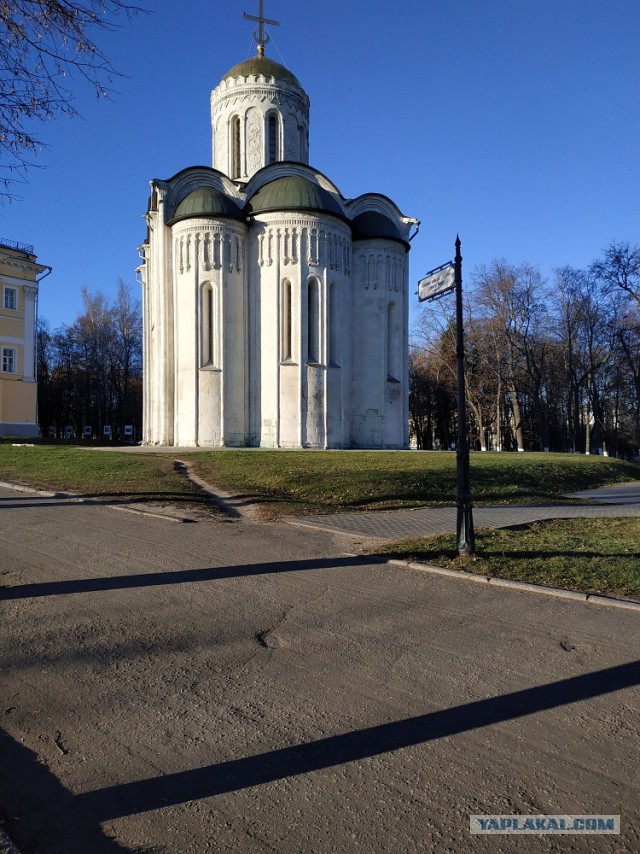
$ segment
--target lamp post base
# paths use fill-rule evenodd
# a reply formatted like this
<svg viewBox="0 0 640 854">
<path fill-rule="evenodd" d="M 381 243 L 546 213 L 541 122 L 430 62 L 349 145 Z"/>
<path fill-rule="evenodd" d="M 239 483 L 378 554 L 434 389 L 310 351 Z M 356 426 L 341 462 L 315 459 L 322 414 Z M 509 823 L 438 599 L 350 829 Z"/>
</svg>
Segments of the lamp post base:
<svg viewBox="0 0 640 854">
<path fill-rule="evenodd" d="M 471 505 L 461 508 L 459 507 L 457 511 L 457 545 L 458 553 L 462 555 L 470 555 L 475 553 L 475 539 L 472 510 Z"/>
</svg>

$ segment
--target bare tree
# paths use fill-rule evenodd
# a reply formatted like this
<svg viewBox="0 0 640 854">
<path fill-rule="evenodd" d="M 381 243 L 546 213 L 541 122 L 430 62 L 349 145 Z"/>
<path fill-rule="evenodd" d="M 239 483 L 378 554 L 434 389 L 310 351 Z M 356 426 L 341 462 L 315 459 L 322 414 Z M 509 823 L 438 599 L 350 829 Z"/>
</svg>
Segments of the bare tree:
<svg viewBox="0 0 640 854">
<path fill-rule="evenodd" d="M 619 288 L 640 307 L 640 246 L 632 246 L 627 242 L 612 242 L 604 251 L 603 258 L 594 262 L 591 266 L 590 270 L 597 278 L 610 286 Z"/>
<path fill-rule="evenodd" d="M 624 297 L 618 306 L 617 332 L 616 341 L 622 362 L 621 369 L 621 378 L 624 384 L 626 393 L 622 395 L 622 401 L 627 400 L 632 411 L 634 440 L 636 451 L 640 448 L 640 246 L 632 246 L 627 242 L 613 242 L 604 250 L 603 257 L 591 265 L 590 272 L 602 283 L 603 289 L 614 302 L 616 293 Z M 615 419 L 616 432 L 618 423 L 618 412 Z"/>
<path fill-rule="evenodd" d="M 469 431 L 472 444 L 488 450 L 516 449 L 614 453 L 637 458 L 640 445 L 640 282 L 637 266 L 638 250 L 614 243 L 603 259 L 584 271 L 566 266 L 556 270 L 551 292 L 535 267 L 498 261 L 476 270 L 465 306 L 465 391 L 469 412 Z M 416 350 L 412 359 L 412 422 L 414 435 L 434 436 L 434 425 L 452 424 L 455 418 L 455 326 L 445 299 L 423 307 L 416 329 Z M 441 418 L 434 402 L 441 393 L 448 404 L 446 418 Z"/>
<path fill-rule="evenodd" d="M 112 324 L 112 352 L 111 379 L 116 397 L 116 410 L 120 421 L 117 426 L 121 434 L 125 423 L 140 426 L 139 402 L 141 392 L 140 381 L 142 373 L 142 320 L 140 303 L 132 297 L 131 291 L 121 279 L 116 300 L 111 310 Z"/>
<path fill-rule="evenodd" d="M 118 18 L 129 18 L 141 8 L 116 0 L 85 0 L 81 2 L 67 2 L 63 0 L 0 0 L 0 155 L 1 159 L 0 198 L 10 200 L 14 197 L 9 188 L 18 180 L 22 180 L 32 159 L 44 145 L 33 129 L 34 122 L 47 120 L 58 114 L 77 115 L 73 103 L 73 80 L 79 78 L 92 86 L 98 97 L 107 97 L 113 77 L 118 75 L 108 59 L 93 40 L 95 30 L 112 30 L 118 27 Z"/>
<path fill-rule="evenodd" d="M 495 364 L 504 372 L 500 380 L 506 394 L 513 419 L 513 425 L 518 451 L 525 451 L 525 424 L 522 409 L 522 394 L 531 377 L 530 362 L 540 316 L 544 306 L 544 282 L 538 270 L 529 264 L 513 265 L 503 260 L 495 260 L 491 265 L 478 268 L 474 273 L 475 295 L 479 309 L 494 327 L 492 339 L 498 351 L 494 353 Z"/>
<path fill-rule="evenodd" d="M 141 423 L 142 395 L 142 341 L 140 304 L 132 298 L 129 287 L 120 282 L 117 298 L 111 305 L 101 293 L 91 294 L 85 289 L 83 295 L 85 309 L 71 325 L 60 328 L 51 336 L 45 324 L 41 324 L 39 331 L 39 381 L 40 421 L 43 431 L 53 425 L 59 435 L 65 426 L 72 426 L 77 436 L 81 435 L 84 427 L 89 426 L 99 435 L 103 426 L 111 425 L 114 437 L 122 438 L 127 424 L 139 427 Z"/>
</svg>

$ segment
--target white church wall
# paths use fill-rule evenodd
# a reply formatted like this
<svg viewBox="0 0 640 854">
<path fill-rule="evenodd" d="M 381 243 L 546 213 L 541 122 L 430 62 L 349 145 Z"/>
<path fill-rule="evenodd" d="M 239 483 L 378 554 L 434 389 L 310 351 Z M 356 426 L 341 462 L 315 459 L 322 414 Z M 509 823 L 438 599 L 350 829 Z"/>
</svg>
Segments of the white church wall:
<svg viewBox="0 0 640 854">
<path fill-rule="evenodd" d="M 333 367 L 331 383 L 327 377 L 329 339 L 326 330 L 327 318 L 328 278 L 334 282 L 348 279 L 345 265 L 350 258 L 350 228 L 332 216 L 292 213 L 288 214 L 264 214 L 252 224 L 248 254 L 258 259 L 258 270 L 250 273 L 250 291 L 255 297 L 250 300 L 252 367 L 250 371 L 250 400 L 259 412 L 252 413 L 251 442 L 267 447 L 343 447 L 347 445 L 344 414 L 348 399 L 348 384 L 344 381 L 341 368 Z M 314 341 L 310 343 L 309 296 L 310 282 L 315 296 Z M 284 322 L 290 322 L 290 355 L 284 352 Z M 285 310 L 285 282 L 290 288 L 290 319 Z M 329 438 L 328 411 L 336 410 L 331 417 L 331 442 Z M 336 317 L 342 321 L 342 314 L 336 308 Z"/>
<path fill-rule="evenodd" d="M 333 246 L 330 250 L 328 268 L 325 277 L 325 353 L 324 362 L 326 366 L 325 375 L 326 390 L 325 395 L 326 446 L 332 448 L 347 448 L 351 446 L 350 426 L 351 388 L 351 340 L 353 333 L 352 299 L 351 236 L 341 232 L 334 236 Z"/>
<path fill-rule="evenodd" d="M 195 220 L 188 220 L 173 227 L 173 270 L 174 336 L 174 436 L 176 445 L 193 446 L 198 445 L 198 423 L 199 393 L 197 368 L 198 352 L 199 286 L 197 256 L 197 245 L 202 224 Z"/>
<path fill-rule="evenodd" d="M 247 357 L 246 343 L 247 337 L 247 306 L 249 298 L 248 292 L 246 254 L 247 228 L 242 223 L 228 222 L 226 228 L 229 240 L 230 257 L 222 271 L 223 278 L 221 316 L 220 347 L 222 351 L 222 395 L 221 399 L 222 443 L 229 446 L 243 446 L 247 444 L 247 415 L 246 411 Z"/>
<path fill-rule="evenodd" d="M 277 448 L 278 444 L 279 318 L 279 286 L 280 270 L 279 255 L 276 248 L 277 234 L 264 223 L 254 223 L 250 231 L 249 251 L 252 258 L 257 258 L 262 250 L 261 263 L 249 265 L 249 299 L 248 303 L 250 336 L 249 345 L 249 377 L 250 441 L 252 445 Z"/>
<path fill-rule="evenodd" d="M 282 273 L 279 291 L 279 384 L 280 410 L 280 426 L 279 445 L 286 448 L 301 447 L 300 407 L 300 330 L 298 320 L 300 316 L 300 301 L 301 287 L 299 262 L 290 262 Z"/>
<path fill-rule="evenodd" d="M 352 355 L 353 365 L 351 428 L 354 447 L 391 448 L 405 447 L 405 431 L 402 421 L 405 412 L 404 399 L 406 395 L 405 353 L 404 349 L 407 305 L 404 246 L 395 242 L 383 240 L 360 240 L 354 246 L 354 282 L 352 308 L 354 318 Z"/>
<path fill-rule="evenodd" d="M 144 379 L 147 407 L 144 413 L 143 431 L 149 442 L 155 444 L 173 444 L 173 391 L 174 387 L 173 364 L 173 299 L 171 273 L 171 246 L 164 223 L 164 207 L 167 187 L 161 182 L 154 182 L 152 209 L 147 213 L 150 241 L 145 249 L 144 282 L 147 326 L 145 330 L 144 357 L 148 370 Z"/>
<path fill-rule="evenodd" d="M 178 445 L 215 446 L 246 443 L 244 411 L 245 374 L 244 341 L 244 249 L 246 226 L 233 221 L 195 218 L 176 223 L 173 227 L 175 382 L 174 410 L 175 414 L 175 440 Z"/>
</svg>

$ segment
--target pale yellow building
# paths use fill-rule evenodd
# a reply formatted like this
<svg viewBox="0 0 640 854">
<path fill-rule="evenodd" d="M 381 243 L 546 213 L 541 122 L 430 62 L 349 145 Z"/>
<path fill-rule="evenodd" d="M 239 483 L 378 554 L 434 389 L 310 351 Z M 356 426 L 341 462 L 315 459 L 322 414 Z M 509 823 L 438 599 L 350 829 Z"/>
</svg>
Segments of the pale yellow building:
<svg viewBox="0 0 640 854">
<path fill-rule="evenodd" d="M 37 301 L 39 281 L 51 272 L 51 268 L 37 263 L 33 246 L 0 239 L 0 436 L 35 437 L 39 435 L 37 415 L 36 338 Z"/>
</svg>

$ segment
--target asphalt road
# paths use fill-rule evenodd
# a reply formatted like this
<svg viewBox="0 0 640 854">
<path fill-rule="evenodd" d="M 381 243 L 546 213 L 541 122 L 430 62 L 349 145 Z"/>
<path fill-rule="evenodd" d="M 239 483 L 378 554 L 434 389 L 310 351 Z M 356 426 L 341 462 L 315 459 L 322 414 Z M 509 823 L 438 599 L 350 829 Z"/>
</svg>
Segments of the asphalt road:
<svg viewBox="0 0 640 854">
<path fill-rule="evenodd" d="M 215 519 L 184 523 L 97 505 L 37 497 L 0 489 L 0 818 L 23 854 L 100 854 L 104 852 L 394 852 L 640 852 L 639 782 L 640 636 L 637 613 L 449 579 L 356 556 L 352 537 L 286 525 Z M 621 814 L 621 836 L 482 837 L 469 835 L 469 814 Z"/>
</svg>

